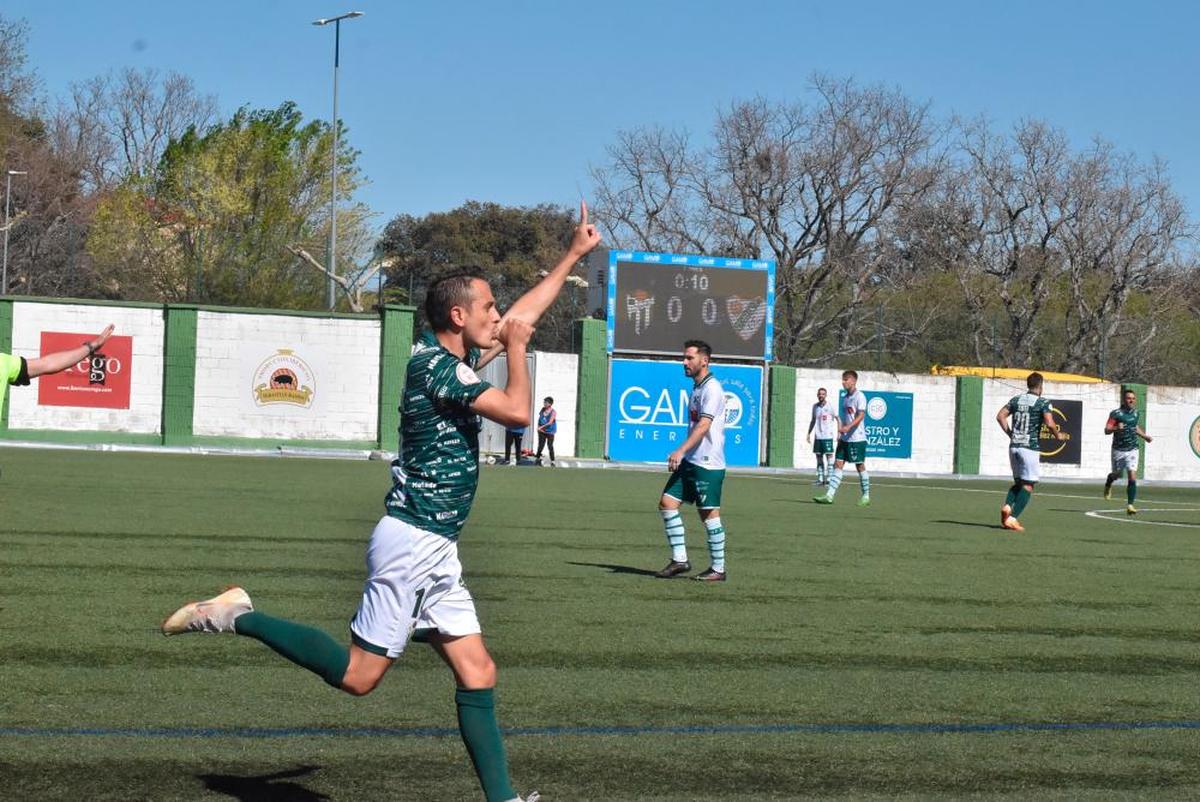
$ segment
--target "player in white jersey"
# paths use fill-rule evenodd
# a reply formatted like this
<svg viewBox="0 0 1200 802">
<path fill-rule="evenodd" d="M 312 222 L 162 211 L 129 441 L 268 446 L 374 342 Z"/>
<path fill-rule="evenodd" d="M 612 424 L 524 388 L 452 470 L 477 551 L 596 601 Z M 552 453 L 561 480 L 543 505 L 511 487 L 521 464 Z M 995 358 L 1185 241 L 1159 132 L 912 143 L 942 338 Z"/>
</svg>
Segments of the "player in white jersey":
<svg viewBox="0 0 1200 802">
<path fill-rule="evenodd" d="M 832 405 L 827 403 L 827 390 L 823 387 L 817 390 L 818 401 L 813 405 L 807 437 L 807 441 L 812 443 L 817 465 L 815 485 L 826 485 L 834 455 L 834 443 L 837 433 L 837 414 Z"/>
<path fill-rule="evenodd" d="M 710 370 L 711 347 L 702 340 L 689 340 L 684 345 L 684 372 L 695 382 L 689 400 L 689 432 L 683 443 L 668 456 L 668 468 L 673 472 L 662 492 L 659 507 L 672 557 L 668 565 L 655 575 L 661 579 L 683 575 L 692 569 L 686 553 L 685 530 L 679 508 L 682 503 L 694 503 L 705 528 L 711 561 L 710 568 L 693 578 L 702 581 L 726 581 L 725 532 L 720 517 L 721 490 L 725 473 L 724 441 L 725 401 L 723 388 Z"/>
<path fill-rule="evenodd" d="M 842 375 L 844 394 L 839 404 L 839 438 L 836 450 L 834 468 L 828 480 L 828 489 L 826 495 L 813 497 L 814 502 L 822 504 L 833 504 L 835 495 L 842 480 L 843 465 L 848 461 L 855 464 L 860 478 L 861 496 L 857 506 L 868 506 L 870 502 L 870 482 L 865 463 L 867 441 L 864 422 L 867 404 L 865 396 L 857 387 L 857 373 L 853 370 L 845 370 Z"/>
</svg>

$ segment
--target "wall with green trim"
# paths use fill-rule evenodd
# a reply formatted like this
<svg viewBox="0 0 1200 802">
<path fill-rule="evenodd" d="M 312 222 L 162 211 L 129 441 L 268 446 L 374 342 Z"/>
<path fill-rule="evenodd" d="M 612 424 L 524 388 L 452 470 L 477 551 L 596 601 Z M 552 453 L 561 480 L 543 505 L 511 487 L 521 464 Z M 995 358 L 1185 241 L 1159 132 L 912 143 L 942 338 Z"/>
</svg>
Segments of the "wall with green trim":
<svg viewBox="0 0 1200 802">
<path fill-rule="evenodd" d="M 29 388 L 10 388 L 14 401 L 0 412 L 0 439 L 69 443 L 124 443 L 262 448 L 267 447 L 395 448 L 399 400 L 412 343 L 413 308 L 387 305 L 376 315 L 353 315 L 184 305 L 128 304 L 72 300 L 0 297 L 0 350 L 28 357 L 40 356 L 43 331 L 94 334 L 111 321 L 118 327 L 105 351 L 113 351 L 120 337 L 132 343 L 131 359 L 120 367 L 130 378 L 130 407 L 109 409 L 84 406 L 55 406 L 39 403 L 39 378 Z"/>
</svg>

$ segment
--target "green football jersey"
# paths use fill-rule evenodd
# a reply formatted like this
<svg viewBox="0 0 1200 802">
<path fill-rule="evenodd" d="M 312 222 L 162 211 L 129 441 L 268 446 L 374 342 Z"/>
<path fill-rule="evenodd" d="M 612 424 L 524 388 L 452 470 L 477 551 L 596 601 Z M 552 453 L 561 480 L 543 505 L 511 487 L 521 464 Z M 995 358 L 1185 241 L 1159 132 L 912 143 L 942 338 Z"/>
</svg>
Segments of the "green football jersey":
<svg viewBox="0 0 1200 802">
<path fill-rule="evenodd" d="M 1109 421 L 1124 423 L 1124 429 L 1114 429 L 1112 436 L 1112 449 L 1118 451 L 1125 451 L 1136 450 L 1139 446 L 1136 429 L 1139 424 L 1139 412 L 1135 409 L 1128 409 L 1122 406 L 1109 413 Z"/>
<path fill-rule="evenodd" d="M 1045 413 L 1052 408 L 1048 399 L 1027 392 L 1013 398 L 1008 402 L 1007 407 L 1010 413 L 1011 435 L 1010 434 L 1011 446 L 1040 451 L 1039 435 Z"/>
<path fill-rule="evenodd" d="M 456 540 L 467 518 L 477 488 L 480 417 L 470 409 L 470 404 L 491 386 L 476 375 L 473 369 L 480 352 L 473 348 L 463 361 L 439 344 L 432 332 L 423 332 L 408 365 L 401 407 L 400 454 L 392 463 L 394 484 L 385 501 L 388 514 L 429 532 Z"/>
</svg>

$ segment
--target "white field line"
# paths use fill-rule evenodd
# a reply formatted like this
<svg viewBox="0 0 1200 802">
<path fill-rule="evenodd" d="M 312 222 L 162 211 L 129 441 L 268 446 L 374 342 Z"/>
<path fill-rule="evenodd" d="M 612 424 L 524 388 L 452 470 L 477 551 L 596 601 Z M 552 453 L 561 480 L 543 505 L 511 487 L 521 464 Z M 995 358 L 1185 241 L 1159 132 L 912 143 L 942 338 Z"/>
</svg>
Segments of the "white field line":
<svg viewBox="0 0 1200 802">
<path fill-rule="evenodd" d="M 1200 529 L 1200 524 L 1142 520 L 1132 516 L 1127 516 L 1123 518 L 1111 517 L 1125 512 L 1119 509 L 1102 509 L 1098 510 L 1087 511 L 1085 515 L 1095 518 L 1117 522 L 1121 522 L 1157 526 L 1168 526 Z M 1200 512 L 1200 508 L 1186 508 L 1182 509 L 1176 508 L 1169 509 L 1141 508 L 1138 513 L 1147 512 Z"/>
</svg>

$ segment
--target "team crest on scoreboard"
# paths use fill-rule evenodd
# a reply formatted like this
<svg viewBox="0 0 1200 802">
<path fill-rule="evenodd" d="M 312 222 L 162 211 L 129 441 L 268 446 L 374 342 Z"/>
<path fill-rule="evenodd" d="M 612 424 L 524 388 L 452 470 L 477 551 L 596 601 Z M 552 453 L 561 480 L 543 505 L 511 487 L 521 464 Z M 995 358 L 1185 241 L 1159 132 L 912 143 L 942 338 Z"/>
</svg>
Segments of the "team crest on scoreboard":
<svg viewBox="0 0 1200 802">
<path fill-rule="evenodd" d="M 755 336 L 766 320 L 767 307 L 762 297 L 744 298 L 733 295 L 726 299 L 726 308 L 728 317 L 735 332 L 745 341 L 749 341 Z"/>
<path fill-rule="evenodd" d="M 315 376 L 310 366 L 290 349 L 279 349 L 276 353 L 264 360 L 255 371 L 252 383 L 253 400 L 257 406 L 284 404 L 306 408 L 311 407 L 315 394 Z"/>
</svg>

